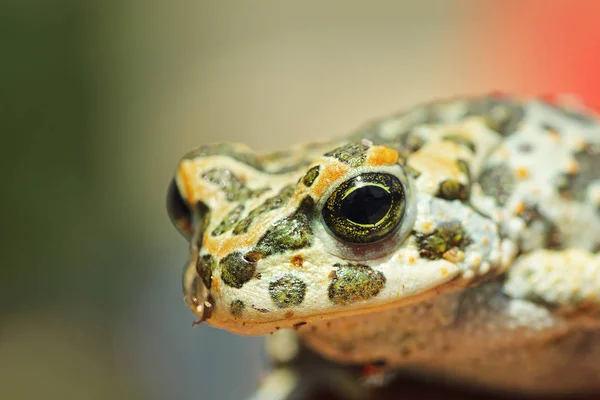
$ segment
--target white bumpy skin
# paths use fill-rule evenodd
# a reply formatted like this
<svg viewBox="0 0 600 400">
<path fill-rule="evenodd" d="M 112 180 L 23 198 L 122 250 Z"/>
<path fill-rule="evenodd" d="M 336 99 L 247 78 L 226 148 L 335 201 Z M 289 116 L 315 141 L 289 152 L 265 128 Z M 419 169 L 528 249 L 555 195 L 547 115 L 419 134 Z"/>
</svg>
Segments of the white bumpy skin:
<svg viewBox="0 0 600 400">
<path fill-rule="evenodd" d="M 591 113 L 540 100 L 520 100 L 497 95 L 433 102 L 372 123 L 346 138 L 269 154 L 255 154 L 244 145 L 210 145 L 191 152 L 181 160 L 167 196 L 171 220 L 190 241 L 190 254 L 184 277 L 185 300 L 201 321 L 240 334 L 257 335 L 294 327 L 307 346 L 333 361 L 358 364 L 381 363 L 441 379 L 458 380 L 482 386 L 532 392 L 600 389 L 600 358 L 600 140 L 600 124 Z"/>
</svg>

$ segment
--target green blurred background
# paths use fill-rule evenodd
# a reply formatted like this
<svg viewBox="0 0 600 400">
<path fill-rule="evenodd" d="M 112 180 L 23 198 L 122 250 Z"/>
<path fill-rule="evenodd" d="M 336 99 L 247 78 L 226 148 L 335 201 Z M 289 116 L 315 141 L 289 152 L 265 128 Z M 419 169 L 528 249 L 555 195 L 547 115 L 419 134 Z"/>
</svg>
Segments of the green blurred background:
<svg viewBox="0 0 600 400">
<path fill-rule="evenodd" d="M 535 53 L 535 43 L 546 43 L 532 23 L 549 19 L 535 16 L 545 5 L 539 2 L 421 1 L 280 1 L 34 0 L 1 0 L 0 5 L 0 117 L 2 133 L 2 219 L 0 291 L 0 399 L 239 399 L 252 392 L 266 365 L 261 339 L 239 337 L 204 326 L 192 329 L 193 316 L 183 305 L 179 279 L 187 250 L 184 241 L 171 226 L 164 208 L 166 187 L 180 155 L 195 146 L 212 141 L 244 141 L 257 150 L 279 149 L 300 141 L 347 133 L 367 120 L 430 98 L 498 89 L 524 93 L 590 89 L 591 82 L 581 87 L 575 68 L 548 72 L 552 54 Z M 598 22 L 597 3 L 588 0 L 576 18 Z M 564 10 L 557 8 L 556 15 L 564 20 Z M 591 67 L 600 65 L 595 57 Z"/>
</svg>

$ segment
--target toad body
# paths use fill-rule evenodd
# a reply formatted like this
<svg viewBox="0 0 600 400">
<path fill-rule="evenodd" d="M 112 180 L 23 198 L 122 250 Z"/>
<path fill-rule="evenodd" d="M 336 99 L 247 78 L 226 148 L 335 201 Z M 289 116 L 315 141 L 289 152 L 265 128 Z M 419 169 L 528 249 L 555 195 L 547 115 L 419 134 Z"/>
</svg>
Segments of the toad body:
<svg viewBox="0 0 600 400">
<path fill-rule="evenodd" d="M 530 392 L 600 391 L 600 124 L 592 114 L 541 100 L 522 100 L 495 95 L 434 102 L 373 122 L 345 138 L 259 155 L 242 144 L 205 145 L 187 154 L 179 164 L 168 193 L 168 210 L 173 223 L 190 242 L 189 260 L 184 275 L 185 301 L 202 322 L 246 336 L 293 331 L 306 348 L 337 364 L 371 364 L 485 388 Z"/>
</svg>

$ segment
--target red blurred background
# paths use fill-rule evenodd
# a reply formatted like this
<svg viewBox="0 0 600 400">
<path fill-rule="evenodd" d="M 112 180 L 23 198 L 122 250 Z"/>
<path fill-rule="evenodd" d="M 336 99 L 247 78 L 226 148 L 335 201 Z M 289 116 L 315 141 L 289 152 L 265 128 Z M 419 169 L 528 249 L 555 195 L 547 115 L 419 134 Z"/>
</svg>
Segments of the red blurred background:
<svg viewBox="0 0 600 400">
<path fill-rule="evenodd" d="M 507 0 L 497 7 L 490 6 L 481 14 L 482 21 L 477 23 L 483 35 L 480 43 L 484 61 L 489 69 L 489 74 L 493 74 L 496 68 L 510 70 L 516 81 L 522 81 L 525 91 L 530 95 L 557 94 L 561 93 L 576 94 L 589 106 L 600 110 L 600 2 L 594 0 L 556 1 L 531 0 L 525 1 Z M 491 38 L 486 37 L 488 31 Z"/>
</svg>

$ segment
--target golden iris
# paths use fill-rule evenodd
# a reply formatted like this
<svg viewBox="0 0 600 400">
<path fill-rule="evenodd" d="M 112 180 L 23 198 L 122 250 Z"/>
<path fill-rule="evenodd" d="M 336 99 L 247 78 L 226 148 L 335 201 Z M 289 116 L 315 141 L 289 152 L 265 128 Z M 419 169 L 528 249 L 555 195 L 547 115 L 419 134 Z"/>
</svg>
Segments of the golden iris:
<svg viewBox="0 0 600 400">
<path fill-rule="evenodd" d="M 404 215 L 405 207 L 405 194 L 403 185 L 396 176 L 385 173 L 363 173 L 340 184 L 327 200 L 322 210 L 323 219 L 332 234 L 344 241 L 357 244 L 367 244 L 374 243 L 383 239 L 395 230 Z"/>
</svg>

